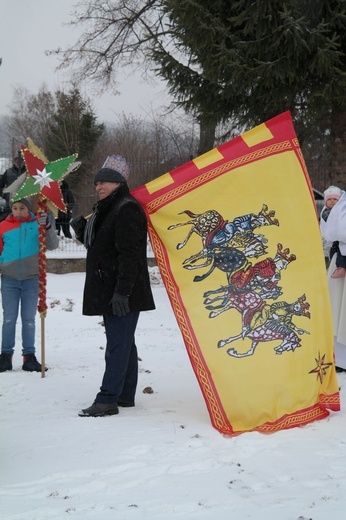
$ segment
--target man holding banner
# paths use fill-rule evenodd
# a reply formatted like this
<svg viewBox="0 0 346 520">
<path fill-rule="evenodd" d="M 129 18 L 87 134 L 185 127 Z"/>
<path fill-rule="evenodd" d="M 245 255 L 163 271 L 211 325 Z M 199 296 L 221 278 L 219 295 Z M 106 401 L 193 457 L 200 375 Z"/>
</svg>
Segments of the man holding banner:
<svg viewBox="0 0 346 520">
<path fill-rule="evenodd" d="M 146 256 L 147 240 L 147 223 L 145 213 L 135 198 L 130 195 L 127 183 L 129 166 L 121 156 L 111 156 L 96 174 L 94 180 L 99 199 L 90 218 L 77 217 L 71 221 L 71 226 L 75 230 L 77 239 L 87 247 L 87 261 L 83 303 L 83 315 L 103 315 L 107 341 L 105 359 L 105 370 L 101 386 L 93 404 L 79 413 L 80 417 L 99 417 L 118 414 L 118 406 L 129 407 L 135 406 L 135 397 L 138 375 L 138 358 L 135 340 L 135 332 L 140 312 L 155 309 L 154 302 L 151 290 Z"/>
</svg>

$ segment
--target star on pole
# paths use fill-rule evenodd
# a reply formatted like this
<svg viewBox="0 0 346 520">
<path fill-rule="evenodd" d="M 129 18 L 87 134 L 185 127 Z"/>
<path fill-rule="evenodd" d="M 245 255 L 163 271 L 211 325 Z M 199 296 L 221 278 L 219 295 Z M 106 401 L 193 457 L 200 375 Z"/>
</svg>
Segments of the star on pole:
<svg viewBox="0 0 346 520">
<path fill-rule="evenodd" d="M 80 165 L 75 163 L 78 154 L 74 154 L 68 157 L 49 162 L 42 153 L 37 153 L 38 148 L 32 143 L 30 147 L 21 146 L 22 153 L 26 167 L 27 175 L 25 180 L 13 199 L 15 201 L 28 197 L 39 194 L 50 202 L 61 211 L 66 212 L 66 206 L 63 199 L 60 187 L 60 182 L 73 169 L 74 162 L 77 168 Z"/>
</svg>

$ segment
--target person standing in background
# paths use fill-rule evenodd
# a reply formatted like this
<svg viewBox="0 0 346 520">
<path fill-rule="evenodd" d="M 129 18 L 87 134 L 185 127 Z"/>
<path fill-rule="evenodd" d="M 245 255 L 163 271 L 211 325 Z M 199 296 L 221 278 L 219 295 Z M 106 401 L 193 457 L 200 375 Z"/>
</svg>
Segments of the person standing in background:
<svg viewBox="0 0 346 520">
<path fill-rule="evenodd" d="M 336 246 L 341 255 L 345 257 L 346 253 L 346 195 L 345 191 L 341 190 L 341 195 L 330 211 L 327 220 L 322 224 L 323 228 L 322 234 L 326 241 L 332 245 L 331 259 L 328 271 L 328 282 L 333 320 L 335 364 L 337 372 L 346 371 L 346 319 L 345 315 L 346 301 L 346 277 L 342 272 L 338 271 L 339 275 L 336 276 L 338 256 L 337 251 L 333 251 Z M 335 187 L 331 186 L 326 190 L 327 194 L 335 191 Z M 337 190 L 336 194 L 338 197 L 339 193 Z"/>
<path fill-rule="evenodd" d="M 73 193 L 69 188 L 68 182 L 64 180 L 60 182 L 60 186 L 63 197 L 64 202 L 66 206 L 67 212 L 65 213 L 60 210 L 58 212 L 58 216 L 56 220 L 56 224 L 57 234 L 60 235 L 60 229 L 65 237 L 71 239 L 72 237 L 70 230 L 70 221 L 72 217 L 72 211 L 74 207 L 75 203 L 75 199 Z"/>
<path fill-rule="evenodd" d="M 0 193 L 1 197 L 5 200 L 5 205 L 2 209 L 0 217 L 0 221 L 5 219 L 11 211 L 10 206 L 10 202 L 12 195 L 11 193 L 4 193 L 3 190 L 11 185 L 25 170 L 25 165 L 20 155 L 18 155 L 13 159 L 13 163 L 12 167 L 7 169 L 0 178 Z"/>
<path fill-rule="evenodd" d="M 338 241 L 329 242 L 326 238 L 326 232 L 330 234 L 329 226 L 327 222 L 331 212 L 339 201 L 344 192 L 339 187 L 331 185 L 324 192 L 324 206 L 321 212 L 320 226 L 322 237 L 329 252 L 330 261 L 335 253 L 336 255 L 336 267 L 331 276 L 331 278 L 344 278 L 346 274 L 346 256 L 341 253 Z"/>
</svg>

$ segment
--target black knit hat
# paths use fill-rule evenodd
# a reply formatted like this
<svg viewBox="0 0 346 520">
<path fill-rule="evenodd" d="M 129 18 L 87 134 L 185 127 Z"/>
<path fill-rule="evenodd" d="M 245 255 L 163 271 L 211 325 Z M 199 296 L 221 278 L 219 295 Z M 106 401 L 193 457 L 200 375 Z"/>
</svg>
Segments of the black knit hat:
<svg viewBox="0 0 346 520">
<path fill-rule="evenodd" d="M 94 183 L 96 186 L 97 182 L 127 183 L 125 182 L 127 182 L 123 175 L 117 171 L 109 168 L 101 168 L 96 174 L 94 178 Z"/>
</svg>

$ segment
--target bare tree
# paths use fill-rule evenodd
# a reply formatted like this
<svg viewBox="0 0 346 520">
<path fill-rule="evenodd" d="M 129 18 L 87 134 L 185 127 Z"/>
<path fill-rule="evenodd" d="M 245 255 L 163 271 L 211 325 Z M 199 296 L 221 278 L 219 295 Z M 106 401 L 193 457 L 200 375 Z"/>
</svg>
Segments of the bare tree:
<svg viewBox="0 0 346 520">
<path fill-rule="evenodd" d="M 110 88 L 116 92 L 117 77 L 116 73 L 123 65 L 140 66 L 144 73 L 143 65 L 148 64 L 152 54 L 153 43 L 166 46 L 170 43 L 168 39 L 169 29 L 164 9 L 165 2 L 161 0 L 109 0 L 98 2 L 88 0 L 76 4 L 71 21 L 67 24 L 75 28 L 82 29 L 82 34 L 74 45 L 67 49 L 58 49 L 51 51 L 47 51 L 47 54 L 58 54 L 61 58 L 59 69 L 70 68 L 73 72 L 73 79 L 79 84 L 87 79 L 91 80 L 96 86 L 98 93 Z"/>
<path fill-rule="evenodd" d="M 100 139 L 91 156 L 89 168 L 78 184 L 77 203 L 75 213 L 89 214 L 97 198 L 93 182 L 94 175 L 102 166 L 108 156 L 115 154 L 123 155 L 131 166 L 131 171 L 129 179 L 129 189 L 142 185 L 184 163 L 196 155 L 198 141 L 194 124 L 190 119 L 175 121 L 172 116 L 166 117 L 153 116 L 152 121 L 148 122 L 136 117 L 123 114 L 117 118 L 116 124 L 107 127 Z M 72 175 L 79 175 L 78 171 Z"/>
<path fill-rule="evenodd" d="M 121 114 L 114 125 L 108 126 L 93 155 L 93 164 L 94 172 L 100 168 L 108 155 L 117 154 L 124 156 L 131 165 L 131 174 L 129 180 L 130 189 L 141 185 L 186 162 L 196 155 L 197 147 L 197 138 L 195 125 L 192 119 L 188 119 L 175 121 L 173 115 L 167 116 L 152 115 L 151 121 L 144 121 L 140 118 Z"/>
<path fill-rule="evenodd" d="M 69 25 L 82 31 L 81 35 L 73 46 L 66 49 L 59 48 L 46 54 L 58 54 L 62 60 L 59 69 L 70 69 L 74 82 L 88 81 L 93 85 L 97 93 L 110 89 L 117 92 L 117 71 L 128 64 L 132 69 L 140 67 L 144 76 L 148 77 L 150 72 L 165 79 L 173 99 L 172 106 L 181 107 L 188 113 L 194 116 L 200 126 L 199 153 L 203 153 L 214 146 L 216 127 L 223 117 L 215 114 L 215 106 L 211 100 L 215 79 L 210 82 L 203 74 L 203 67 L 196 61 L 196 57 L 187 42 L 183 41 L 176 24 L 172 23 L 172 7 L 167 0 L 109 0 L 100 2 L 88 1 L 77 3 Z"/>
<path fill-rule="evenodd" d="M 34 95 L 29 92 L 29 90 L 22 86 L 15 87 L 10 107 L 10 114 L 6 119 L 6 130 L 7 138 L 13 153 L 15 154 L 21 145 L 26 143 L 29 136 L 38 146 L 43 148 L 45 144 L 48 124 L 56 108 L 54 96 L 48 89 L 46 85 L 42 85 L 38 93 Z"/>
</svg>

